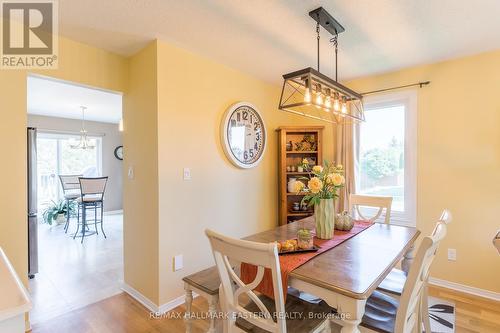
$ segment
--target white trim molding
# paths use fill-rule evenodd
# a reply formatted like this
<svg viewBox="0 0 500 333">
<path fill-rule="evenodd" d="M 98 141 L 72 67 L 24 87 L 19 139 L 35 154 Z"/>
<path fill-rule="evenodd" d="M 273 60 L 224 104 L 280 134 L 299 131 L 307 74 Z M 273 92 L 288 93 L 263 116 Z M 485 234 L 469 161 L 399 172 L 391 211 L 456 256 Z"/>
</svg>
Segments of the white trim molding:
<svg viewBox="0 0 500 333">
<path fill-rule="evenodd" d="M 185 302 L 185 297 L 186 296 L 182 295 L 166 303 L 161 305 L 158 312 L 161 314 L 165 313 L 172 310 L 180 305 L 184 304 Z M 193 299 L 197 297 L 196 293 L 193 293 Z"/>
<path fill-rule="evenodd" d="M 121 285 L 121 289 L 132 297 L 152 312 L 158 313 L 160 309 L 160 307 L 153 302 L 148 298 L 131 286 L 124 282 L 122 282 Z"/>
<path fill-rule="evenodd" d="M 449 281 L 431 277 L 429 279 L 429 284 L 450 289 L 465 293 L 470 294 L 481 297 L 491 299 L 495 301 L 500 301 L 500 293 L 482 289 L 457 283 Z"/>
<path fill-rule="evenodd" d="M 121 289 L 132 297 L 152 312 L 156 314 L 162 314 L 172 310 L 177 307 L 185 303 L 185 296 L 183 295 L 176 298 L 170 301 L 159 306 L 152 301 L 134 288 L 124 282 L 121 282 Z M 197 293 L 193 292 L 193 299 L 199 296 Z"/>
</svg>

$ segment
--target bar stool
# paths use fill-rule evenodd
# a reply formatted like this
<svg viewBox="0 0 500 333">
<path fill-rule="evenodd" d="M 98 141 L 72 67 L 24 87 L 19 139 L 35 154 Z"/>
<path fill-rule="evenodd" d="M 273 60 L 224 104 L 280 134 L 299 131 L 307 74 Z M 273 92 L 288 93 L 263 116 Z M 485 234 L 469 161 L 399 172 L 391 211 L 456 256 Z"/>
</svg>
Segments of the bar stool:
<svg viewBox="0 0 500 333">
<path fill-rule="evenodd" d="M 83 243 L 84 238 L 94 234 L 98 234 L 97 224 L 101 224 L 101 230 L 105 238 L 107 238 L 103 228 L 103 199 L 108 178 L 107 176 L 105 177 L 97 177 L 93 178 L 79 177 L 79 180 L 81 196 L 78 200 L 78 217 L 77 230 L 73 236 L 73 240 L 77 237 L 81 237 L 81 243 Z M 92 220 L 87 219 L 87 209 L 94 209 L 94 219 Z M 87 223 L 92 221 L 94 222 L 95 231 L 87 230 L 88 226 Z M 82 222 L 80 222 L 80 208 L 82 213 Z M 100 211 L 100 218 L 99 220 L 97 214 L 98 208 Z M 81 225 L 81 233 L 77 233 Z"/>
<path fill-rule="evenodd" d="M 70 217 L 70 202 L 77 200 L 80 196 L 80 187 L 79 178 L 84 175 L 59 175 L 60 182 L 63 190 L 64 198 L 66 203 L 67 209 L 67 218 L 66 223 L 64 227 L 65 233 L 67 233 L 69 227 Z"/>
</svg>

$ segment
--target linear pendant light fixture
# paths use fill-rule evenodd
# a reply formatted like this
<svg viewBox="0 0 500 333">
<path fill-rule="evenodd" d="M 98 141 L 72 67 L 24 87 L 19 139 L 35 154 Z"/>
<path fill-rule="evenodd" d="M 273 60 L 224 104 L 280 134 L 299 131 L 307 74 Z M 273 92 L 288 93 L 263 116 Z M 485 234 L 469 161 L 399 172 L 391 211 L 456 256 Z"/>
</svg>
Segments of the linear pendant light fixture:
<svg viewBox="0 0 500 333">
<path fill-rule="evenodd" d="M 93 140 L 87 138 L 87 132 L 85 128 L 85 110 L 88 108 L 84 106 L 80 106 L 80 107 L 82 111 L 82 128 L 80 131 L 80 140 L 77 142 L 73 142 L 76 140 L 72 139 L 70 145 L 71 149 L 93 149 L 95 148 L 95 144 Z"/>
<path fill-rule="evenodd" d="M 279 106 L 280 110 L 332 123 L 342 123 L 359 122 L 365 120 L 363 109 L 363 104 L 362 95 L 339 83 L 337 79 L 338 34 L 346 30 L 323 8 L 319 7 L 308 14 L 316 21 L 317 45 L 317 70 L 310 67 L 283 75 L 284 81 Z M 319 51 L 320 43 L 320 26 L 334 36 L 330 40 L 335 48 L 335 80 L 320 72 L 320 55 Z"/>
</svg>

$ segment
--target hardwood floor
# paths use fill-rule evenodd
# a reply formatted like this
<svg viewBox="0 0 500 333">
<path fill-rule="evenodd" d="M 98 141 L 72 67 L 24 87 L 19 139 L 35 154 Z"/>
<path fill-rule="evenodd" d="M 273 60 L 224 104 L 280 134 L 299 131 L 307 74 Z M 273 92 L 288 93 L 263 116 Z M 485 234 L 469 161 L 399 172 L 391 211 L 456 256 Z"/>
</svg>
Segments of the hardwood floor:
<svg viewBox="0 0 500 333">
<path fill-rule="evenodd" d="M 34 325 L 32 332 L 37 333 L 60 333 L 64 332 L 81 333 L 101 333 L 156 332 L 185 333 L 185 328 L 182 316 L 184 312 L 184 306 L 179 306 L 164 317 L 156 319 L 140 304 L 126 294 L 123 293 L 78 310 L 73 311 L 48 321 Z M 485 299 L 460 293 L 446 289 L 431 287 L 430 295 L 454 302 L 456 306 L 456 332 L 474 333 L 500 333 L 500 302 Z M 208 329 L 208 321 L 201 319 L 193 321 L 192 328 L 192 333 L 203 333 Z M 193 311 L 197 313 L 205 313 L 209 307 L 203 298 L 199 297 L 193 301 Z"/>
<path fill-rule="evenodd" d="M 458 333 L 462 332 L 467 333 L 473 332 L 488 333 L 500 333 L 500 302 L 495 302 L 495 301 L 443 288 L 431 287 L 429 291 L 429 295 L 448 300 L 455 303 L 456 315 L 456 332 Z"/>
<path fill-rule="evenodd" d="M 34 306 L 30 314 L 32 324 L 50 319 L 71 311 L 99 301 L 122 292 L 120 288 L 120 282 L 123 278 L 123 214 L 104 214 L 104 229 L 108 239 L 103 238 L 99 228 L 99 235 L 93 235 L 86 238 L 82 245 L 79 238 L 73 240 L 70 234 L 74 233 L 76 228 L 74 219 L 72 219 L 68 233 L 64 233 L 63 225 L 39 225 L 39 272 L 34 279 L 29 280 L 29 288 Z M 95 227 L 91 225 L 91 231 Z"/>
<path fill-rule="evenodd" d="M 180 306 L 169 313 L 168 315 L 179 314 L 179 317 L 155 319 L 146 308 L 125 293 L 123 293 L 86 307 L 66 314 L 45 322 L 33 325 L 32 333 L 61 333 L 65 332 L 80 333 L 133 333 L 146 332 L 150 333 L 157 332 L 185 332 L 185 328 L 182 316 L 185 310 L 184 306 Z M 207 311 L 208 307 L 207 303 L 200 296 L 193 301 L 192 311 L 203 313 Z M 198 333 L 205 332 L 208 328 L 208 322 L 204 320 L 194 320 L 192 327 L 192 333 Z"/>
</svg>

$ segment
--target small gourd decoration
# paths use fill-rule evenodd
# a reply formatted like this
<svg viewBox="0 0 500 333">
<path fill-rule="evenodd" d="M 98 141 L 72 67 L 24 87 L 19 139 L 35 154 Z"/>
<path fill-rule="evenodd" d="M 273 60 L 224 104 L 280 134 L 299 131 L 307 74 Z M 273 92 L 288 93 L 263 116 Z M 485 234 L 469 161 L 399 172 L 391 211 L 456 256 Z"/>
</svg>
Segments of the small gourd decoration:
<svg viewBox="0 0 500 333">
<path fill-rule="evenodd" d="M 343 231 L 349 231 L 353 228 L 354 224 L 354 222 L 352 218 L 347 211 L 343 211 L 342 213 L 336 215 L 335 224 L 335 229 Z"/>
</svg>

